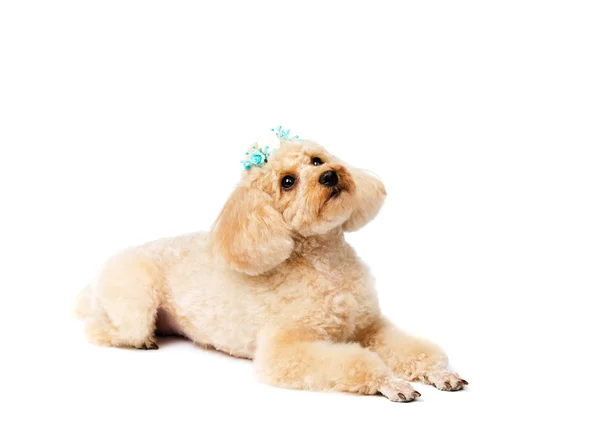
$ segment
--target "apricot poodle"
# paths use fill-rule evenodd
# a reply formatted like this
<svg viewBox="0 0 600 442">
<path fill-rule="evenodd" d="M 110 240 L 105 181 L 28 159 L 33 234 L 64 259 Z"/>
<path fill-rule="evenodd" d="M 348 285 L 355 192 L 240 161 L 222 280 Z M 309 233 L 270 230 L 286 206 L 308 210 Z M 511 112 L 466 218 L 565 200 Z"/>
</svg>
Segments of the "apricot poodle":
<svg viewBox="0 0 600 442">
<path fill-rule="evenodd" d="M 373 219 L 384 202 L 386 190 L 378 179 L 365 171 L 348 166 L 315 143 L 283 136 L 275 152 L 256 145 L 246 155 L 242 179 L 226 203 L 211 231 L 160 240 L 124 251 L 108 260 L 95 280 L 78 295 L 76 313 L 84 322 L 88 340 L 99 345 L 157 349 L 155 335 L 178 334 L 204 346 L 209 346 L 238 357 L 253 359 L 259 379 L 269 384 L 287 388 L 352 392 L 371 395 L 379 392 L 393 401 L 409 402 L 421 395 L 406 381 L 418 381 L 445 390 L 461 390 L 468 382 L 447 369 L 447 356 L 438 346 L 403 332 L 381 314 L 371 274 L 344 238 L 344 233 L 360 229 Z"/>
</svg>

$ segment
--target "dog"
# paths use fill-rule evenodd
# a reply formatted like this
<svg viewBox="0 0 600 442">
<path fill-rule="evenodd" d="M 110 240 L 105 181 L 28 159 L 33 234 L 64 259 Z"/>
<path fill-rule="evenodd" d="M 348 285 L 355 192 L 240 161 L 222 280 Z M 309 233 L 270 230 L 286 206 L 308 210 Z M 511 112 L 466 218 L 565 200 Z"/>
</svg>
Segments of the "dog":
<svg viewBox="0 0 600 442">
<path fill-rule="evenodd" d="M 284 137 L 274 152 L 254 152 L 251 161 L 245 159 L 242 179 L 224 206 L 211 231 L 155 241 L 120 253 L 108 260 L 92 283 L 78 295 L 76 315 L 84 321 L 87 338 L 98 345 L 157 350 L 156 335 L 181 335 L 202 346 L 214 348 L 234 356 L 253 360 L 258 378 L 265 383 L 285 388 L 341 391 L 369 395 L 380 393 L 392 401 L 409 402 L 421 396 L 408 381 L 418 381 L 446 391 L 463 389 L 469 383 L 447 368 L 448 358 L 441 348 L 431 342 L 405 334 L 381 314 L 371 274 L 344 238 L 344 233 L 359 230 L 375 217 L 384 202 L 386 191 L 381 181 L 365 171 L 346 165 L 317 143 Z"/>
</svg>

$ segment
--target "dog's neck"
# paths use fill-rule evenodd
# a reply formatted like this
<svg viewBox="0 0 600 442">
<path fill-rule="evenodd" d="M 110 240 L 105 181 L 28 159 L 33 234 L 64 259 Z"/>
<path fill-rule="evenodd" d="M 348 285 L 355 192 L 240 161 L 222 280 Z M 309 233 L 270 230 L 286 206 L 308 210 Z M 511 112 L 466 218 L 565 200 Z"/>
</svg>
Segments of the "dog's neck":
<svg viewBox="0 0 600 442">
<path fill-rule="evenodd" d="M 307 237 L 299 237 L 295 238 L 295 246 L 293 254 L 297 257 L 306 261 L 319 270 L 330 271 L 334 269 L 344 255 L 347 255 L 349 247 L 345 240 L 343 231 L 340 227 L 322 235 L 315 235 Z"/>
</svg>

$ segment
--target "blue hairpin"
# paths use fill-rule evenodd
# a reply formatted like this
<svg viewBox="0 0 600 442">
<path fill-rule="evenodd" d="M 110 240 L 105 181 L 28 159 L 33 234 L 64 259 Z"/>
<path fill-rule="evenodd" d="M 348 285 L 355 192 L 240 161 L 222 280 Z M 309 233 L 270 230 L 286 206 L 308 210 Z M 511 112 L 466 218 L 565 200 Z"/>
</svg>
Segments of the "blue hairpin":
<svg viewBox="0 0 600 442">
<path fill-rule="evenodd" d="M 268 162 L 269 156 L 277 149 L 266 146 L 262 147 L 255 143 L 249 150 L 245 152 L 245 157 L 241 162 L 244 170 L 249 170 L 253 167 L 261 167 Z M 281 125 L 276 128 L 272 128 L 271 130 L 276 135 L 279 140 L 291 141 L 300 139 L 297 135 L 290 137 L 290 129 L 285 130 Z"/>
</svg>

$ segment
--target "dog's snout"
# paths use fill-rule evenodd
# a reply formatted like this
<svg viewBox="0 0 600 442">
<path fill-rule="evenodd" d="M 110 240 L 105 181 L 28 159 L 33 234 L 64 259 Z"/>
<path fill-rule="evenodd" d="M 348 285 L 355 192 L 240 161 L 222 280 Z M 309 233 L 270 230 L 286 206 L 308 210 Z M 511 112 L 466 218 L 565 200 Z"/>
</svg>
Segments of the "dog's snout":
<svg viewBox="0 0 600 442">
<path fill-rule="evenodd" d="M 332 170 L 329 170 L 325 172 L 319 177 L 319 183 L 328 187 L 332 187 L 338 184 L 338 176 L 336 172 Z"/>
</svg>

